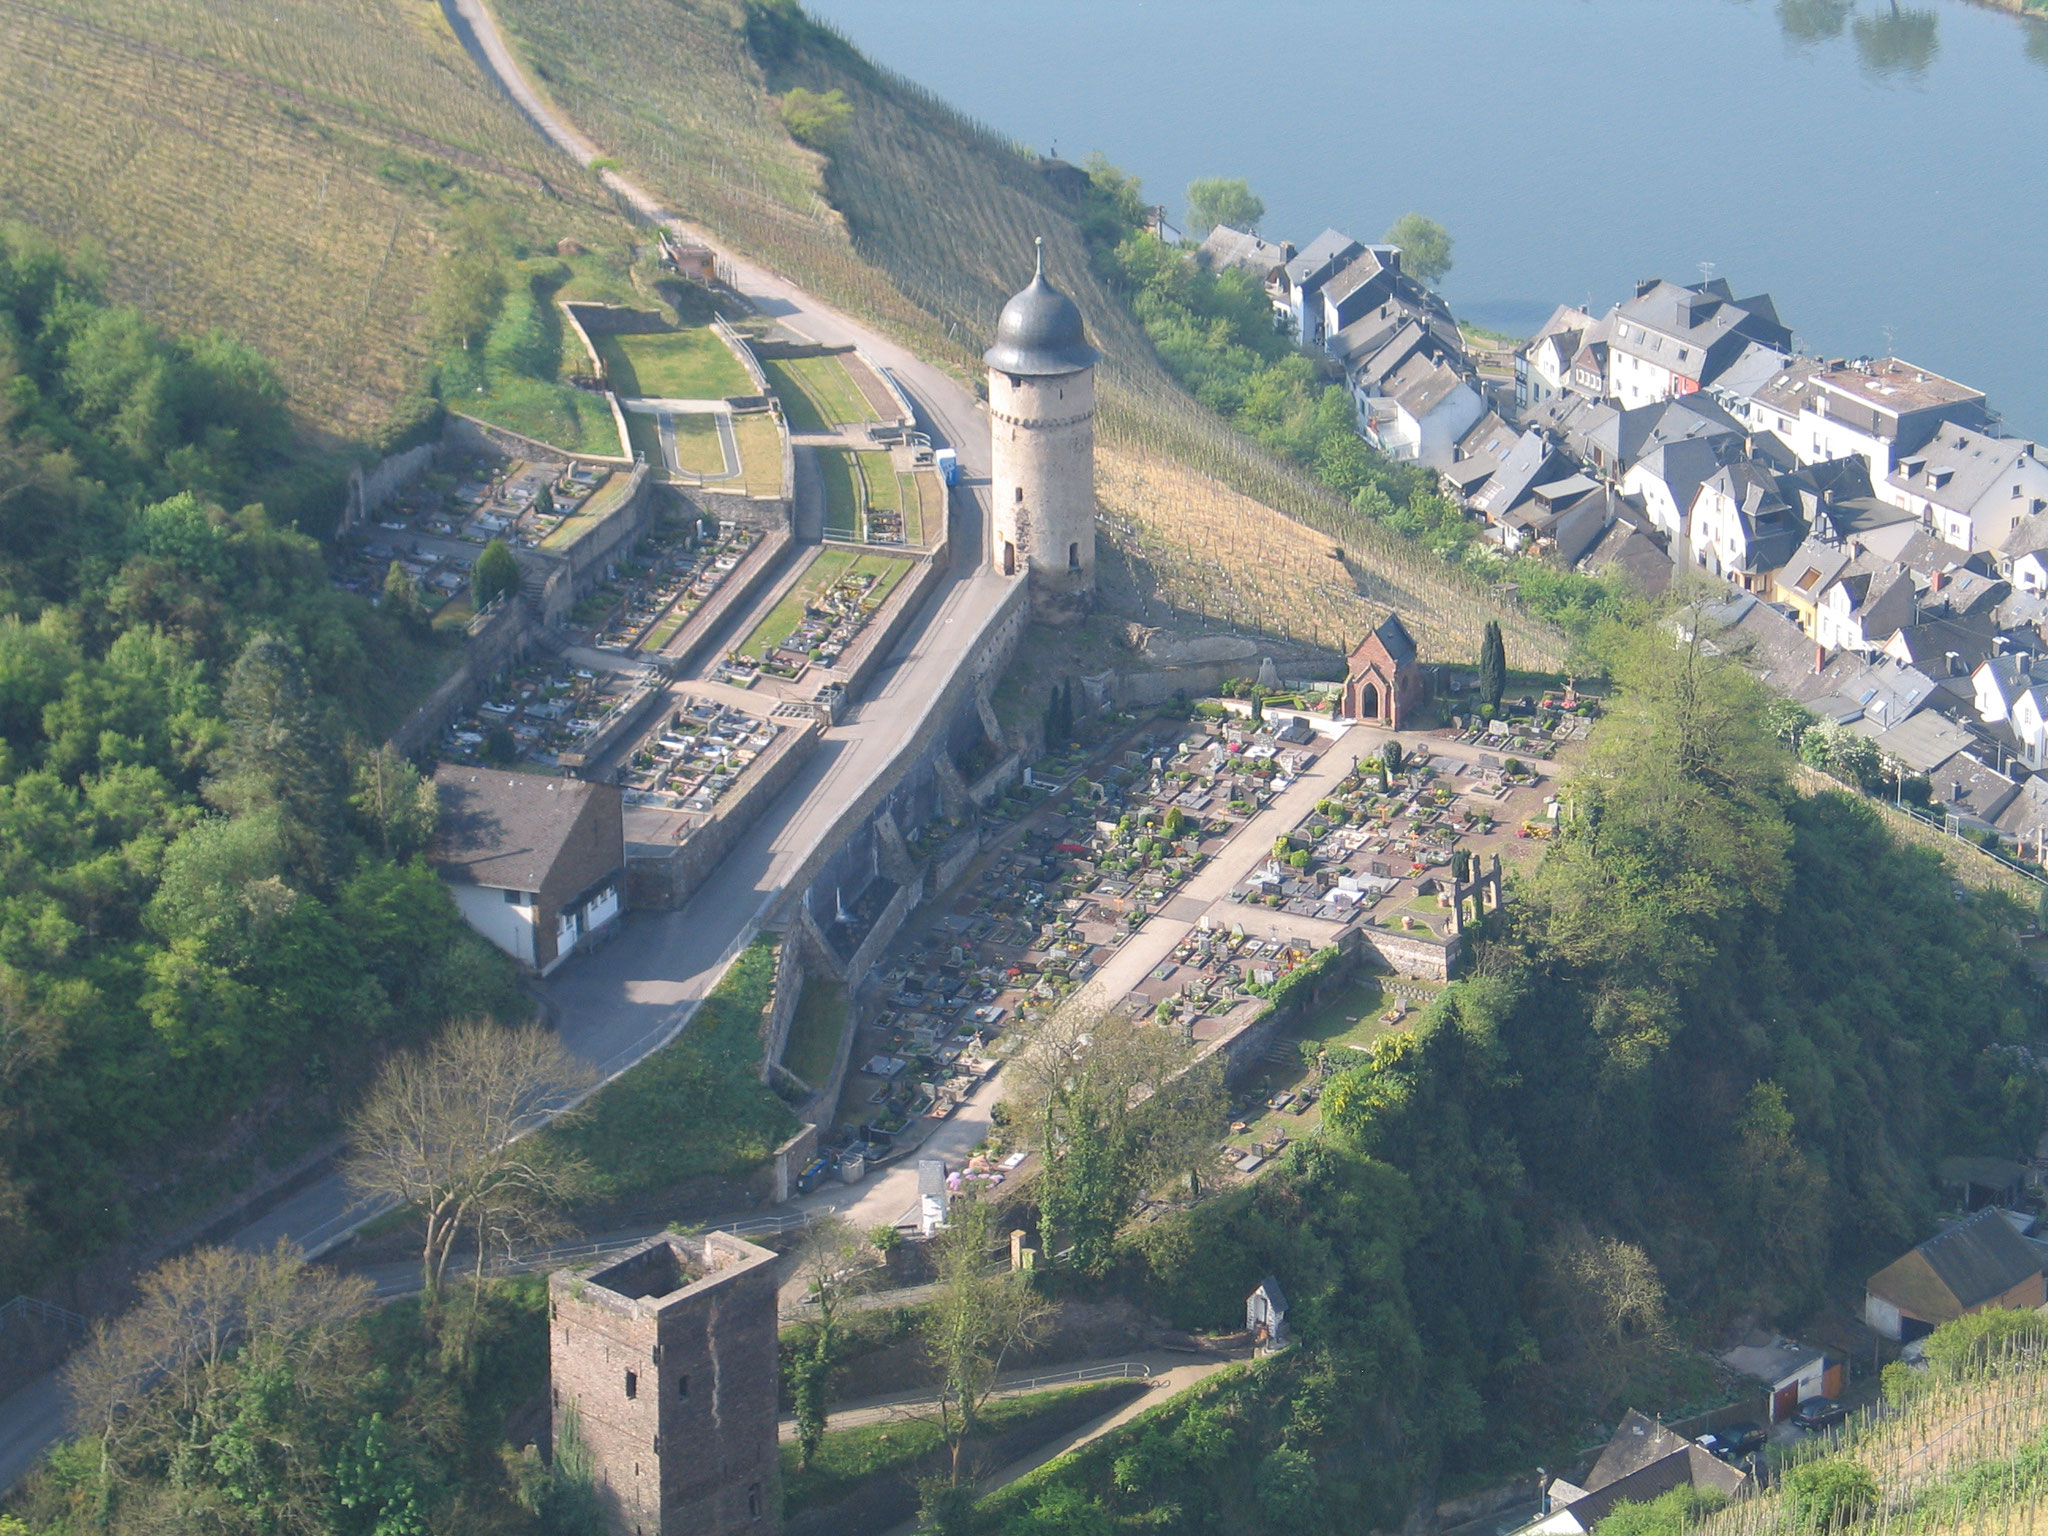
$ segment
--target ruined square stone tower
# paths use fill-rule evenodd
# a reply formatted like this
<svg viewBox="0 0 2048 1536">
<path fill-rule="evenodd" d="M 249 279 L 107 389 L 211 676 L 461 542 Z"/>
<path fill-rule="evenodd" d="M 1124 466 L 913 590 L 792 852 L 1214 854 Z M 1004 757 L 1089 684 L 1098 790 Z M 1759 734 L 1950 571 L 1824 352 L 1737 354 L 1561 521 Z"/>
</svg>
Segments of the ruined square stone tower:
<svg viewBox="0 0 2048 1536">
<path fill-rule="evenodd" d="M 722 1232 L 696 1237 L 662 1234 L 586 1276 L 556 1271 L 549 1282 L 552 1407 L 557 1440 L 572 1405 L 593 1465 L 598 1496 L 615 1536 L 771 1536 L 779 1526 L 777 1299 L 773 1252 Z"/>
</svg>

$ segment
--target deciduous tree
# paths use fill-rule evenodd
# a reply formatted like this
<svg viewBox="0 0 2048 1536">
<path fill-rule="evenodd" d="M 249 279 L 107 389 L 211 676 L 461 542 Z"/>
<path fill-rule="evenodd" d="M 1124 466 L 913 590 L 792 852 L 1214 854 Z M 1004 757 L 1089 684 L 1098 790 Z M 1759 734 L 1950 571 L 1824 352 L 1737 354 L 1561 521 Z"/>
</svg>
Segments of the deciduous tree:
<svg viewBox="0 0 2048 1536">
<path fill-rule="evenodd" d="M 1215 177 L 1196 179 L 1187 187 L 1187 215 L 1190 234 L 1200 240 L 1218 224 L 1249 232 L 1255 231 L 1266 210 L 1263 201 L 1253 193 L 1244 179 Z"/>
<path fill-rule="evenodd" d="M 1400 247 L 1402 270 L 1424 284 L 1434 286 L 1452 269 L 1452 238 L 1441 224 L 1418 213 L 1410 212 L 1400 217 L 1384 236 L 1386 243 Z"/>
<path fill-rule="evenodd" d="M 936 1406 L 939 1426 L 950 1453 L 951 1480 L 957 1485 L 963 1473 L 962 1452 L 965 1439 L 974 1432 L 1009 1355 L 1037 1337 L 1052 1308 L 1035 1293 L 1028 1275 L 991 1262 L 992 1221 L 989 1209 L 970 1198 L 954 1200 L 947 1225 L 935 1242 L 937 1287 L 919 1326 L 925 1349 L 940 1374 L 941 1390 Z"/>
<path fill-rule="evenodd" d="M 414 1209 L 422 1222 L 421 1277 L 431 1305 L 440 1301 L 454 1244 L 465 1235 L 475 1240 L 478 1281 L 488 1249 L 539 1236 L 581 1182 L 582 1166 L 555 1151 L 543 1156 L 529 1133 L 594 1079 L 589 1069 L 568 1055 L 554 1035 L 534 1026 L 507 1029 L 485 1018 L 453 1023 L 431 1046 L 395 1058 L 351 1121 L 347 1177 L 361 1196 Z"/>
</svg>

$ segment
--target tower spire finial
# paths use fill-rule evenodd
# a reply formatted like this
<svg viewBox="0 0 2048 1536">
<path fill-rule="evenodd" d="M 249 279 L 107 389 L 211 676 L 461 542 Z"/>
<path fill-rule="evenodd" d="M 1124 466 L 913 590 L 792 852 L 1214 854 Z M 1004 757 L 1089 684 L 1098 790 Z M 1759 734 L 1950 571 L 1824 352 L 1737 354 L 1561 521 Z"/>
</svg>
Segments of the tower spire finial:
<svg viewBox="0 0 2048 1536">
<path fill-rule="evenodd" d="M 1043 279 L 1043 235 L 1034 237 L 1036 257 L 1035 272 L 1034 276 L 1038 279 Z"/>
</svg>

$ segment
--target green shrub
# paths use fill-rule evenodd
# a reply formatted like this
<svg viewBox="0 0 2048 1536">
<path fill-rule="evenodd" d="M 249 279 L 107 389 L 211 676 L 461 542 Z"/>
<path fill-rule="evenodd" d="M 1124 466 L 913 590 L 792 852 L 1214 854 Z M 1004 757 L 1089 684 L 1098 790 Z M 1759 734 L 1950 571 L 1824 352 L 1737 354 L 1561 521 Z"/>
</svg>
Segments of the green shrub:
<svg viewBox="0 0 2048 1536">
<path fill-rule="evenodd" d="M 1782 1485 L 1789 1505 L 1799 1525 L 1810 1530 L 1831 1530 L 1855 1522 L 1874 1510 L 1877 1500 L 1877 1488 L 1871 1472 L 1859 1462 L 1838 1456 L 1805 1463 L 1786 1473 Z"/>
<path fill-rule="evenodd" d="M 814 149 L 828 150 L 841 139 L 852 121 L 855 109 L 842 90 L 834 88 L 819 94 L 799 86 L 785 94 L 781 108 L 781 117 L 790 134 L 800 142 Z"/>
</svg>

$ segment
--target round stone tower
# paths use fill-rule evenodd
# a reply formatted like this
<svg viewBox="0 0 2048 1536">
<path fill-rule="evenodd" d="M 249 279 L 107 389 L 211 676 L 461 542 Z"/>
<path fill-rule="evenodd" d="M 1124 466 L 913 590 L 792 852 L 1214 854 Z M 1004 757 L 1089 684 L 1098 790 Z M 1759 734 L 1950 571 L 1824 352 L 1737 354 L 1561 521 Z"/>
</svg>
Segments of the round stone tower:
<svg viewBox="0 0 2048 1536">
<path fill-rule="evenodd" d="M 1041 239 L 1033 282 L 1008 301 L 1000 316 L 995 343 L 986 353 L 992 438 L 993 559 L 1003 574 L 1027 578 L 1033 615 L 1048 623 L 1073 622 L 1091 607 L 1095 584 L 1095 502 L 1093 468 L 1094 366 L 1100 354 L 1087 343 L 1078 306 L 1044 278 Z"/>
</svg>

